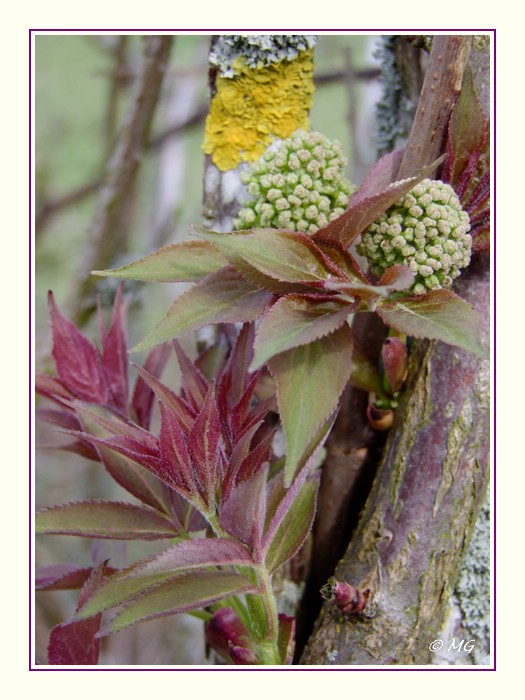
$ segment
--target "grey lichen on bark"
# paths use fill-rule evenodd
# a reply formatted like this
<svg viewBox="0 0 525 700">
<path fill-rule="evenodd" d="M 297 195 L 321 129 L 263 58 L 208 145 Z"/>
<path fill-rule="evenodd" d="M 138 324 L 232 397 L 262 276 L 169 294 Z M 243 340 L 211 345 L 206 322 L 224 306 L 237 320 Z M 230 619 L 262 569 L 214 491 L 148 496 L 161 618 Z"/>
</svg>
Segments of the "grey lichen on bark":
<svg viewBox="0 0 525 700">
<path fill-rule="evenodd" d="M 408 41 L 406 36 L 393 35 L 381 37 L 375 56 L 380 60 L 381 69 L 380 80 L 382 84 L 382 95 L 376 106 L 377 138 L 377 149 L 379 157 L 406 144 L 415 113 L 421 89 L 423 78 L 424 51 L 418 46 Z"/>
</svg>

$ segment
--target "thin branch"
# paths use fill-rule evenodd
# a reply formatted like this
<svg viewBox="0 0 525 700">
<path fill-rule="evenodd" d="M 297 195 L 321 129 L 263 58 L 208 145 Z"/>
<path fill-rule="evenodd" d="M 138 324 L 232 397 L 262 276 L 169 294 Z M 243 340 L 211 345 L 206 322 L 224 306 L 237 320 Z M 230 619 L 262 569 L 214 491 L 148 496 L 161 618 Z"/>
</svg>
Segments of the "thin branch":
<svg viewBox="0 0 525 700">
<path fill-rule="evenodd" d="M 129 75 L 127 52 L 129 35 L 121 35 L 116 38 L 114 46 L 111 47 L 110 52 L 113 63 L 109 84 L 107 107 L 105 117 L 104 137 L 105 139 L 105 154 L 109 156 L 113 147 L 118 123 L 118 104 L 123 87 L 127 84 Z"/>
<path fill-rule="evenodd" d="M 461 90 L 464 72 L 468 61 L 472 37 L 468 36 L 438 36 L 433 38 L 430 56 L 416 113 L 403 159 L 398 175 L 398 179 L 410 177 L 420 169 L 436 160 L 445 150 L 444 145 L 450 115 Z"/>
<path fill-rule="evenodd" d="M 49 199 L 42 204 L 37 213 L 35 224 L 35 232 L 37 236 L 43 231 L 53 217 L 58 214 L 64 209 L 77 204 L 97 192 L 103 185 L 103 178 L 97 178 L 70 192 Z M 196 127 L 204 121 L 208 111 L 206 105 L 200 105 L 193 114 L 184 121 L 174 125 L 150 139 L 145 150 L 155 152 L 159 150 L 170 140 L 188 129 Z"/>
<path fill-rule="evenodd" d="M 85 322 L 93 307 L 92 293 L 97 280 L 91 276 L 91 270 L 106 267 L 111 264 L 116 251 L 122 247 L 122 233 L 129 194 L 132 189 L 147 142 L 154 113 L 156 108 L 173 38 L 169 36 L 147 36 L 145 40 L 144 58 L 135 85 L 129 110 L 112 155 L 107 165 L 104 181 L 100 192 L 95 220 L 89 235 L 88 247 L 84 254 L 72 286 L 73 291 L 69 300 L 70 315 L 77 324 Z"/>
<path fill-rule="evenodd" d="M 103 183 L 103 178 L 97 178 L 70 192 L 52 197 L 44 201 L 37 211 L 35 223 L 35 233 L 37 237 L 42 233 L 52 218 L 63 210 L 80 202 L 97 192 Z M 187 130 L 202 125 L 208 113 L 208 104 L 202 104 L 185 121 L 171 126 L 151 138 L 146 147 L 146 151 L 156 151 L 160 149 L 170 140 Z M 317 76 L 314 80 L 316 86 L 321 86 L 344 80 L 348 77 L 346 71 L 335 71 Z M 355 70 L 353 76 L 356 80 L 371 81 L 378 78 L 380 71 L 374 68 Z M 131 76 L 127 74 L 120 77 L 127 79 Z"/>
</svg>

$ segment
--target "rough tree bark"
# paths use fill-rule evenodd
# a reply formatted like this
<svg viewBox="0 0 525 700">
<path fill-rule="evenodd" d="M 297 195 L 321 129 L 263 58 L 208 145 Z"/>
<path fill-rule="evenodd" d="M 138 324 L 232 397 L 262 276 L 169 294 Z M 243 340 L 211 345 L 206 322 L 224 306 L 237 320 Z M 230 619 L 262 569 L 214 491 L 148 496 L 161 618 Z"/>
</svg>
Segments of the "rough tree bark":
<svg viewBox="0 0 525 700">
<path fill-rule="evenodd" d="M 372 593 L 364 615 L 345 620 L 330 604 L 325 605 L 300 663 L 306 664 L 432 664 L 429 644 L 439 636 L 458 574 L 489 481 L 489 364 L 443 343 L 415 342 L 412 347 L 407 385 L 370 495 L 349 546 L 335 573 L 338 580 L 346 580 L 361 590 L 368 588 Z M 408 175 L 440 154 L 450 114 L 461 87 L 461 79 L 468 57 L 470 37 L 435 37 L 426 76 L 400 177 Z M 482 320 L 482 337 L 488 346 L 489 329 L 490 272 L 488 259 L 477 255 L 454 289 L 475 307 Z"/>
<path fill-rule="evenodd" d="M 325 605 L 315 632 L 310 639 L 301 663 L 324 664 L 337 653 L 336 664 L 426 664 L 431 662 L 430 643 L 440 635 L 449 601 L 488 482 L 489 422 L 489 376 L 488 363 L 442 343 L 419 342 L 412 347 L 408 383 L 397 413 L 397 421 L 389 436 L 380 468 L 357 530 L 336 572 L 336 579 L 348 581 L 360 590 L 370 589 L 371 597 L 365 614 L 350 620 L 342 619 L 329 605 Z M 489 261 L 478 256 L 456 287 L 461 295 L 472 304 L 484 319 L 483 340 L 488 341 Z"/>
</svg>

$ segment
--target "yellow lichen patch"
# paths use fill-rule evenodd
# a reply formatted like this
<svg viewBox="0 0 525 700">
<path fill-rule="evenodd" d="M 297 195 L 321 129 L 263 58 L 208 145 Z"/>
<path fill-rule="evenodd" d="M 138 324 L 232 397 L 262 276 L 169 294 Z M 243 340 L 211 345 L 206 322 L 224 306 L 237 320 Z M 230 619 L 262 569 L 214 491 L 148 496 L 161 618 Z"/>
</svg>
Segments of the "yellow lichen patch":
<svg viewBox="0 0 525 700">
<path fill-rule="evenodd" d="M 313 64 L 311 52 L 304 52 L 294 61 L 284 61 L 259 69 L 248 68 L 238 60 L 235 65 L 235 74 L 233 78 L 218 77 L 216 83 L 217 92 L 212 101 L 206 124 L 205 141 L 203 147 L 204 152 L 211 156 L 212 162 L 223 172 L 237 167 L 241 161 L 252 162 L 258 159 L 275 138 L 287 138 L 298 128 L 307 130 L 309 126 L 308 114 L 312 105 L 314 88 L 313 81 Z"/>
</svg>

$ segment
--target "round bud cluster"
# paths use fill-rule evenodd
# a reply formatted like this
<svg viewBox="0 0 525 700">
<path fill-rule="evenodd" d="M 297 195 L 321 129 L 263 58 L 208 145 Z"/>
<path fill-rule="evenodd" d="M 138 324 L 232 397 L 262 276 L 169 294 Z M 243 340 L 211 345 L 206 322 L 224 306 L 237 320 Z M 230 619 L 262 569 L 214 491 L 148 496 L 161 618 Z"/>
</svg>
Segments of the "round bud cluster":
<svg viewBox="0 0 525 700">
<path fill-rule="evenodd" d="M 388 267 L 401 264 L 409 267 L 417 275 L 410 291 L 415 294 L 423 294 L 431 290 L 449 287 L 453 281 L 470 262 L 472 239 L 468 232 L 470 228 L 469 216 L 461 207 L 460 201 L 451 186 L 440 181 L 425 179 L 397 202 L 365 230 L 356 251 L 370 260 L 372 273 L 380 277 Z"/>
<path fill-rule="evenodd" d="M 312 233 L 342 214 L 348 206 L 351 194 L 357 189 L 345 178 L 344 169 L 348 161 L 343 155 L 339 141 L 330 142 L 323 134 L 298 129 L 290 137 L 276 146 L 272 145 L 249 170 L 241 174 L 241 180 L 251 198 L 245 202 L 234 222 L 235 229 L 260 228 L 273 228 Z"/>
</svg>

